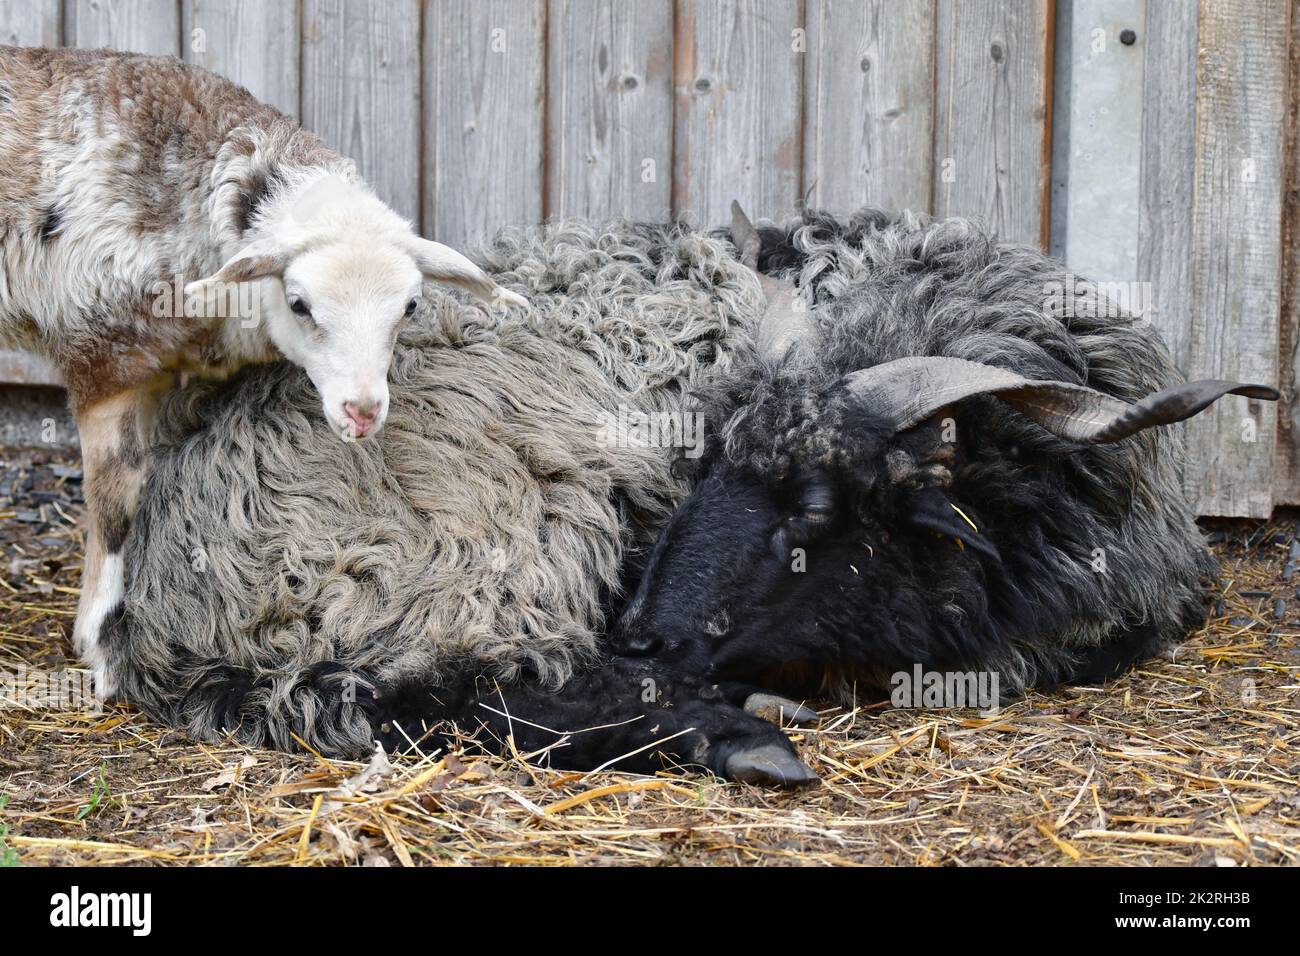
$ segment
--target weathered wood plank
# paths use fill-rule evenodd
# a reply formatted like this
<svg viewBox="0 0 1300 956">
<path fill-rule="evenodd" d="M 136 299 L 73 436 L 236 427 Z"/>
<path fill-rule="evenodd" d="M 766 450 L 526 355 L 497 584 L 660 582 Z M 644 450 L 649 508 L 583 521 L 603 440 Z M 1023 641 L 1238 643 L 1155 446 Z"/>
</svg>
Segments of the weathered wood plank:
<svg viewBox="0 0 1300 956">
<path fill-rule="evenodd" d="M 1280 246 L 1283 138 L 1287 99 L 1288 0 L 1202 0 L 1200 10 L 1192 298 L 1195 321 L 1191 336 L 1190 375 L 1196 378 L 1222 378 L 1277 384 L 1281 262 Z M 1271 512 L 1276 428 L 1276 406 L 1231 396 L 1188 423 L 1188 443 L 1201 457 L 1187 478 L 1199 514 L 1266 516 Z"/>
<path fill-rule="evenodd" d="M 299 71 L 300 67 L 299 12 L 296 3 L 279 0 L 182 0 L 182 25 L 185 60 L 216 72 L 246 87 L 252 94 L 294 118 L 299 115 Z"/>
<path fill-rule="evenodd" d="M 802 131 L 800 108 L 805 43 L 798 0 L 678 0 L 674 63 L 675 113 L 674 212 L 706 227 L 729 222 L 729 203 L 738 198 L 752 217 L 780 218 L 796 211 L 801 203 Z"/>
<path fill-rule="evenodd" d="M 0 384 L 37 385 L 59 386 L 63 384 L 61 377 L 51 363 L 39 356 L 16 352 L 0 350 Z"/>
<path fill-rule="evenodd" d="M 0 0 L 0 45 L 54 47 L 60 45 L 61 39 L 62 15 L 60 0 Z"/>
<path fill-rule="evenodd" d="M 67 45 L 82 48 L 107 48 L 156 55 L 178 55 L 180 51 L 180 15 L 177 0 L 66 0 L 64 37 Z"/>
<path fill-rule="evenodd" d="M 1107 284 L 1117 295 L 1119 305 L 1135 313 L 1143 312 L 1146 304 L 1137 282 L 1143 72 L 1145 55 L 1145 0 L 1075 0 L 1057 5 L 1052 151 L 1051 254 L 1063 260 L 1076 275 Z"/>
<path fill-rule="evenodd" d="M 420 0 L 303 0 L 302 122 L 335 148 L 354 160 L 366 181 L 398 212 L 416 222 L 419 216 L 420 142 Z"/>
<path fill-rule="evenodd" d="M 425 228 L 433 237 L 456 246 L 485 241 L 505 224 L 540 222 L 544 214 L 544 126 L 546 9 L 542 0 L 444 0 L 428 6 L 425 34 Z"/>
<path fill-rule="evenodd" d="M 1053 30 L 1050 0 L 937 0 L 936 119 L 934 185 L 934 214 L 976 216 L 985 220 L 1005 239 L 1046 247 L 1050 151 L 1050 101 Z"/>
<path fill-rule="evenodd" d="M 934 6 L 931 0 L 808 0 L 805 14 L 808 46 L 805 58 L 803 180 L 811 205 L 842 214 L 867 204 L 894 211 L 907 209 L 927 214 L 931 209 L 934 132 Z"/>
<path fill-rule="evenodd" d="M 1197 4 L 1147 2 L 1144 37 L 1138 39 L 1146 45 L 1141 143 L 1141 176 L 1138 211 L 1138 279 L 1148 285 L 1152 307 L 1148 317 L 1165 340 L 1176 363 L 1185 373 L 1190 358 L 1192 226 L 1195 173 L 1197 20 Z"/>
<path fill-rule="evenodd" d="M 1281 292 L 1281 320 L 1279 324 L 1279 383 L 1283 396 L 1278 408 L 1278 425 L 1274 483 L 1274 505 L 1300 505 L 1300 0 L 1292 0 L 1288 73 L 1290 94 L 1284 142 L 1285 180 L 1282 241 L 1283 259 L 1283 276 Z"/>
<path fill-rule="evenodd" d="M 612 0 L 556 0 L 550 5 L 548 18 L 547 187 L 546 216 L 578 216 L 602 218 L 614 215 L 653 221 L 667 220 L 671 213 L 673 82 L 673 0 L 642 0 L 634 5 Z"/>
</svg>

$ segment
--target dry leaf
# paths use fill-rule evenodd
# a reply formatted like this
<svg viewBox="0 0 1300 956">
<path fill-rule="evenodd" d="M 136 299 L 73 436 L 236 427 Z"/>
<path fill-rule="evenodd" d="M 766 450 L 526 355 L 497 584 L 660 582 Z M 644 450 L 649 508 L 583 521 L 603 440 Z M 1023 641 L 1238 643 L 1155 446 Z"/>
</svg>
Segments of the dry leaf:
<svg viewBox="0 0 1300 956">
<path fill-rule="evenodd" d="M 236 765 L 229 767 L 221 773 L 206 780 L 201 784 L 201 789 L 207 792 L 223 787 L 233 785 L 242 773 L 257 764 L 257 759 L 251 755 L 247 755 Z"/>
</svg>

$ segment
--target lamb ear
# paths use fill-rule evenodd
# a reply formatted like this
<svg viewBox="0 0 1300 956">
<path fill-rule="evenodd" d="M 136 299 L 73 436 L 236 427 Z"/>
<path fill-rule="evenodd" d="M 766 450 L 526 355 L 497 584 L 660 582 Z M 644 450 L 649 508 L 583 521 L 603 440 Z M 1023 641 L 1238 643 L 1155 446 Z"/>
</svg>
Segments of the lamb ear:
<svg viewBox="0 0 1300 956">
<path fill-rule="evenodd" d="M 1086 386 L 1066 382 L 1031 380 L 1005 369 L 959 359 L 939 357 L 915 357 L 901 359 L 851 373 L 842 380 L 846 388 L 868 407 L 891 418 L 899 431 L 915 426 L 946 405 L 978 394 L 993 394 L 1060 437 L 1083 444 L 1113 443 L 1144 429 L 1188 419 L 1228 393 L 1275 402 L 1279 397 L 1277 390 L 1267 386 L 1217 380 L 1204 380 L 1176 385 L 1131 404 Z"/>
<path fill-rule="evenodd" d="M 514 305 L 526 308 L 529 304 L 527 299 L 500 286 L 480 268 L 464 255 L 445 245 L 415 236 L 412 240 L 412 250 L 417 266 L 427 279 L 456 286 L 467 291 L 486 304 L 506 306 Z"/>
<path fill-rule="evenodd" d="M 188 283 L 184 291 L 187 296 L 206 296 L 219 285 L 252 281 L 273 276 L 282 276 L 291 259 L 289 251 L 265 241 L 251 243 L 240 251 L 211 276 Z"/>
</svg>

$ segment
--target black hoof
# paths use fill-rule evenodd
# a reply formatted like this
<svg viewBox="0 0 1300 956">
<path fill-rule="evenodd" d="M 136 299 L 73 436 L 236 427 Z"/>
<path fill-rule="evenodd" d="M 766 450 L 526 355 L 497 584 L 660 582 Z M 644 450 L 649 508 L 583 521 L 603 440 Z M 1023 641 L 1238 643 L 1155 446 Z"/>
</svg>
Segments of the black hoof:
<svg viewBox="0 0 1300 956">
<path fill-rule="evenodd" d="M 803 786 L 819 782 L 817 775 L 791 752 L 776 744 L 764 744 L 753 748 L 733 754 L 726 759 L 724 768 L 726 777 L 735 781 L 759 785 L 790 787 Z"/>
<path fill-rule="evenodd" d="M 779 726 L 785 722 L 790 722 L 800 725 L 815 724 L 819 719 L 817 712 L 795 701 L 775 695 L 764 693 L 752 693 L 745 701 L 743 710 L 750 715 L 766 720 Z"/>
</svg>

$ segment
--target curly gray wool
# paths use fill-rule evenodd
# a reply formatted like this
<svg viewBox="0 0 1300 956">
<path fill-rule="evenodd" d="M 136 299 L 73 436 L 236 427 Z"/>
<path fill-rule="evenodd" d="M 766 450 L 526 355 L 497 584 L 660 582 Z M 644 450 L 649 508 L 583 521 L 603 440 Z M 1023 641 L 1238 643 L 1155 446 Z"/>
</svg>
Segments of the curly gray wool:
<svg viewBox="0 0 1300 956">
<path fill-rule="evenodd" d="M 676 226 L 650 227 L 620 222 L 601 227 L 567 222 L 500 236 L 479 260 L 503 286 L 526 293 L 534 307 L 526 316 L 500 316 L 430 289 L 423 313 L 399 343 L 391 370 L 391 413 L 377 440 L 342 444 L 320 417 L 319 400 L 303 372 L 285 365 L 255 369 L 224 385 L 192 385 L 169 400 L 160 417 L 161 444 L 127 548 L 127 604 L 105 639 L 126 699 L 204 739 L 222 737 L 228 717 L 193 688 L 229 673 L 240 705 L 239 737 L 290 748 L 293 734 L 333 755 L 371 750 L 373 734 L 362 708 L 338 706 L 352 685 L 419 677 L 434 683 L 466 661 L 506 681 L 526 675 L 557 686 L 593 654 L 628 552 L 647 547 L 685 490 L 670 470 L 674 450 L 614 441 L 609 422 L 620 412 L 661 412 L 679 409 L 687 392 L 746 352 L 762 292 L 722 241 Z"/>
</svg>

